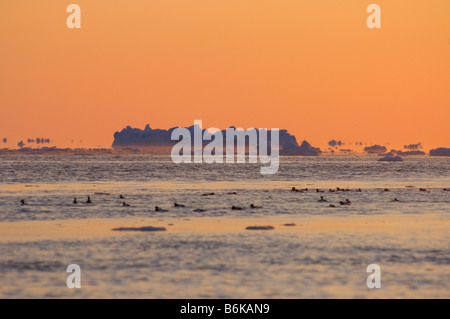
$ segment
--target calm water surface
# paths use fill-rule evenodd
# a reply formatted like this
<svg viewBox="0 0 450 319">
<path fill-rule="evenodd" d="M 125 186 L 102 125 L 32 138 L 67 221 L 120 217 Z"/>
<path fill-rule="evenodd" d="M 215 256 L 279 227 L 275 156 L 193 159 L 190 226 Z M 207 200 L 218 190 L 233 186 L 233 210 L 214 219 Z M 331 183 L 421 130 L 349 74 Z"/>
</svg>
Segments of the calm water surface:
<svg viewBox="0 0 450 319">
<path fill-rule="evenodd" d="M 49 240 L 0 243 L 0 297 L 69 297 L 234 298 L 403 297 L 450 297 L 450 229 L 446 235 L 418 234 L 399 231 L 394 233 L 373 233 L 355 232 L 292 234 L 269 232 L 216 233 L 147 233 L 108 238 Z M 295 157 L 281 157 L 278 175 L 260 175 L 260 164 L 189 164 L 175 165 L 168 157 L 128 155 L 84 156 L 0 155 L 0 222 L 19 223 L 23 221 L 134 217 L 183 218 L 220 216 L 226 218 L 273 216 L 340 216 L 349 220 L 358 215 L 381 215 L 387 217 L 400 214 L 411 216 L 429 214 L 435 216 L 437 225 L 450 217 L 450 193 L 443 190 L 450 187 L 450 158 L 410 157 L 399 163 L 378 162 L 376 157 L 351 156 Z M 65 268 L 72 263 L 78 263 L 83 269 L 83 288 L 75 292 L 65 287 Z M 365 268 L 374 262 L 383 266 L 383 286 L 378 293 L 367 288 Z M 291 186 L 310 189 L 302 193 L 290 192 Z M 351 192 L 328 192 L 336 187 L 349 188 Z M 352 206 L 340 206 L 339 202 L 347 198 L 352 201 Z M 264 208 L 256 210 L 247 208 L 251 202 Z M 153 211 L 156 205 L 169 210 L 163 213 Z M 240 211 L 229 210 L 232 205 L 246 207 Z M 185 208 L 173 208 L 173 202 L 185 204 Z M 317 202 L 320 195 L 328 200 L 327 204 Z M 89 194 L 93 203 L 89 205 L 84 203 Z M 28 205 L 20 206 L 19 200 L 24 198 Z M 193 208 L 203 208 L 204 212 L 194 213 Z M 74 196 L 80 202 L 76 205 L 72 204 Z M 121 207 L 124 200 L 132 206 Z M 201 196 L 213 191 L 215 196 Z M 331 210 L 329 203 L 337 205 Z M 326 192 L 317 193 L 317 188 Z M 126 199 L 119 199 L 121 193 Z"/>
</svg>

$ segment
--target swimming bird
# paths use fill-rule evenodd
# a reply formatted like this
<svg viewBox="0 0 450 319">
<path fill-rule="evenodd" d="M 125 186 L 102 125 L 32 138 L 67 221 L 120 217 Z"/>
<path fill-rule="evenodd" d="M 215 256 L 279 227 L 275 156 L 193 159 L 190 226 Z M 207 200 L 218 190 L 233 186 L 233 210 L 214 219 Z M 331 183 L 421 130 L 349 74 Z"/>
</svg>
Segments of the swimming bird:
<svg viewBox="0 0 450 319">
<path fill-rule="evenodd" d="M 26 204 L 25 200 L 21 199 L 20 202 L 20 203 L 23 207 L 24 204 L 25 206 Z"/>
<path fill-rule="evenodd" d="M 89 195 L 86 202 L 87 204 L 88 202 L 88 204 L 93 202 L 91 200 Z"/>
<path fill-rule="evenodd" d="M 250 204 L 250 207 L 253 209 L 258 209 L 263 207 L 261 206 L 257 206 L 253 204 Z"/>
<path fill-rule="evenodd" d="M 386 192 L 391 191 L 389 189 L 385 188 L 384 191 Z"/>
<path fill-rule="evenodd" d="M 428 191 L 426 189 L 422 188 L 418 189 L 421 191 Z"/>
<path fill-rule="evenodd" d="M 155 206 L 155 212 L 167 212 L 168 210 L 163 209 L 157 206 Z"/>
<path fill-rule="evenodd" d="M 76 197 L 74 197 L 73 204 L 77 204 L 77 200 Z"/>
<path fill-rule="evenodd" d="M 349 204 L 351 204 L 351 201 L 348 199 L 346 199 L 345 202 Z"/>
<path fill-rule="evenodd" d="M 396 198 L 395 197 L 393 201 L 395 202 L 399 202 L 400 201 Z"/>
<path fill-rule="evenodd" d="M 130 205 L 124 202 L 122 202 L 122 206 L 125 207 L 130 207 Z"/>
<path fill-rule="evenodd" d="M 361 188 L 360 188 L 356 191 L 358 192 L 362 192 Z"/>
<path fill-rule="evenodd" d="M 335 190 L 329 189 L 329 192 L 335 192 Z"/>
<path fill-rule="evenodd" d="M 213 192 L 211 193 L 205 193 L 201 195 L 203 196 L 212 196 L 216 194 Z"/>
<path fill-rule="evenodd" d="M 202 209 L 195 209 L 192 211 L 197 212 L 203 212 L 206 210 Z"/>
<path fill-rule="evenodd" d="M 318 189 L 316 189 L 316 193 L 322 193 L 324 192 Z"/>
<path fill-rule="evenodd" d="M 238 193 L 234 191 L 233 192 L 229 192 L 226 194 L 236 194 Z"/>
<path fill-rule="evenodd" d="M 181 204 L 179 204 L 175 202 L 174 205 L 174 207 L 185 207 L 185 205 Z"/>
<path fill-rule="evenodd" d="M 125 198 L 121 193 L 119 197 L 121 199 L 125 199 Z"/>
<path fill-rule="evenodd" d="M 445 188 L 442 190 L 446 191 L 450 191 L 450 189 Z"/>
<path fill-rule="evenodd" d="M 336 207 L 335 205 L 331 204 L 328 206 L 333 208 Z"/>
<path fill-rule="evenodd" d="M 242 210 L 242 208 L 241 207 L 235 206 L 234 205 L 230 208 L 233 210 Z"/>
<path fill-rule="evenodd" d="M 318 202 L 326 202 L 328 201 L 324 199 L 323 196 L 320 196 L 320 200 L 319 198 Z"/>
<path fill-rule="evenodd" d="M 351 205 L 351 203 L 346 201 L 347 202 L 340 201 L 340 205 Z"/>
<path fill-rule="evenodd" d="M 292 191 L 298 192 L 300 190 L 298 190 L 294 187 L 292 187 L 291 190 Z"/>
</svg>

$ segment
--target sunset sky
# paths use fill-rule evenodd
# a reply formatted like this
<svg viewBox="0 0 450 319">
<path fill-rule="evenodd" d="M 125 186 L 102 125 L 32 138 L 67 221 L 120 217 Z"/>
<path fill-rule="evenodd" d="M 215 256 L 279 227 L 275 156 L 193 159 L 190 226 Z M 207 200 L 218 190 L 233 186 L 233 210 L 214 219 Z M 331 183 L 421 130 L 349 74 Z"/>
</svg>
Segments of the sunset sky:
<svg viewBox="0 0 450 319">
<path fill-rule="evenodd" d="M 56 146 L 111 147 L 114 132 L 128 125 L 143 128 L 148 122 L 153 129 L 192 125 L 195 119 L 202 119 L 204 127 L 226 128 L 231 125 L 247 127 L 286 128 L 300 140 L 305 139 L 322 148 L 332 138 L 347 142 L 390 143 L 390 147 L 399 148 L 406 144 L 421 142 L 426 149 L 442 146 L 450 147 L 450 0 L 395 0 L 383 1 L 341 0 L 115 0 L 0 0 L 0 139 L 8 138 L 7 144 L 0 143 L 0 147 L 16 147 L 19 141 L 39 137 L 50 138 Z M 81 29 L 68 29 L 66 8 L 72 2 L 81 6 Z M 381 29 L 368 29 L 366 7 L 375 2 L 381 7 Z"/>
</svg>

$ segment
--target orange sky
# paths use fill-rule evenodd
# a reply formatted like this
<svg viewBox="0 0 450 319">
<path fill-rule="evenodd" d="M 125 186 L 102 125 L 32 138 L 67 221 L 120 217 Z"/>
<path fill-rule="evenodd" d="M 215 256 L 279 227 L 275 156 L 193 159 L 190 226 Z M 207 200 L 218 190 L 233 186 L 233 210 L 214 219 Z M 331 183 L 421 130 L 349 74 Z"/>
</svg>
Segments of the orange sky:
<svg viewBox="0 0 450 319">
<path fill-rule="evenodd" d="M 110 147 L 114 132 L 128 125 L 143 128 L 147 122 L 154 128 L 167 128 L 178 125 L 189 126 L 196 119 L 202 119 L 205 128 L 212 126 L 222 128 L 232 125 L 247 127 L 286 128 L 300 140 L 305 139 L 322 148 L 332 137 L 347 142 L 387 143 L 398 148 L 405 144 L 422 142 L 426 149 L 441 146 L 450 147 L 450 0 L 398 0 L 392 1 L 330 0 L 87 0 L 1 0 L 0 6 L 0 138 L 8 137 L 9 143 L 0 146 L 15 147 L 18 141 L 30 137 L 49 137 L 59 146 Z M 82 29 L 71 30 L 66 27 L 66 8 L 71 2 L 81 5 Z M 382 29 L 368 29 L 366 25 L 366 8 L 372 2 L 381 6 Z"/>
</svg>

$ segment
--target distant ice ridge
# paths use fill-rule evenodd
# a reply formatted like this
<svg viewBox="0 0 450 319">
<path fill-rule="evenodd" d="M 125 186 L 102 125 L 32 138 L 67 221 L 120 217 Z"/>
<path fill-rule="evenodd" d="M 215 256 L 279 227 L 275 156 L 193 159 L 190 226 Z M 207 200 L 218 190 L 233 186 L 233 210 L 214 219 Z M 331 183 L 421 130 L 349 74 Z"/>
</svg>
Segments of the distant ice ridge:
<svg viewBox="0 0 450 319">
<path fill-rule="evenodd" d="M 111 229 L 114 231 L 141 231 L 145 232 L 150 231 L 166 231 L 166 228 L 164 227 L 157 227 L 149 226 L 146 226 L 142 227 L 122 227 Z"/>
<path fill-rule="evenodd" d="M 422 148 L 422 144 L 420 142 L 415 144 L 404 145 L 404 148 L 408 150 L 413 151 L 418 150 Z"/>
<path fill-rule="evenodd" d="M 312 146 L 311 146 L 305 139 L 299 147 L 296 141 L 294 142 L 296 143 L 288 142 L 286 143 L 281 145 L 281 142 L 280 144 L 282 148 L 280 154 L 283 155 L 291 155 L 312 156 L 317 156 L 321 154 L 321 152 L 320 148 L 316 148 Z"/>
<path fill-rule="evenodd" d="M 171 147 L 178 142 L 171 140 L 172 131 L 178 127 L 171 128 L 167 130 L 163 129 L 152 129 L 148 123 L 143 130 L 128 126 L 121 131 L 114 134 L 114 140 L 112 147 L 116 149 L 126 149 L 131 147 L 136 148 L 165 147 Z M 317 156 L 321 154 L 320 148 L 313 147 L 310 143 L 304 141 L 299 145 L 295 136 L 290 134 L 286 129 L 279 129 L 279 135 L 280 155 Z M 194 126 L 187 127 L 193 137 L 194 135 Z M 271 131 L 269 129 L 268 134 L 268 144 L 270 144 Z M 211 133 L 204 129 L 202 130 L 203 134 L 210 135 Z M 221 130 L 224 137 L 226 137 L 225 130 Z M 210 141 L 203 141 L 205 146 Z"/>
<path fill-rule="evenodd" d="M 378 156 L 417 156 L 421 156 L 426 155 L 426 153 L 422 151 L 418 150 L 410 151 L 406 151 L 396 150 L 392 149 L 390 152 L 383 154 L 379 154 Z"/>
<path fill-rule="evenodd" d="M 403 159 L 399 156 L 386 156 L 380 159 L 378 160 L 381 161 L 403 161 Z"/>
<path fill-rule="evenodd" d="M 387 149 L 385 146 L 375 145 L 367 147 L 365 147 L 364 150 L 366 153 L 371 154 L 375 154 L 386 153 Z"/>
<path fill-rule="evenodd" d="M 418 144 L 414 144 L 406 145 L 404 147 L 405 151 L 392 149 L 388 152 L 387 153 L 387 148 L 384 146 L 379 145 L 375 145 L 364 148 L 364 151 L 369 154 L 376 154 L 379 156 L 391 156 L 389 157 L 398 156 L 422 156 L 427 154 L 419 149 L 423 147 L 421 143 L 416 143 Z"/>
<path fill-rule="evenodd" d="M 447 148 L 441 147 L 439 148 L 430 150 L 430 156 L 450 156 L 450 148 Z"/>
</svg>

